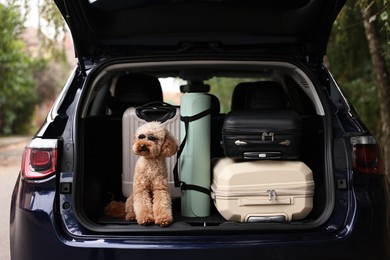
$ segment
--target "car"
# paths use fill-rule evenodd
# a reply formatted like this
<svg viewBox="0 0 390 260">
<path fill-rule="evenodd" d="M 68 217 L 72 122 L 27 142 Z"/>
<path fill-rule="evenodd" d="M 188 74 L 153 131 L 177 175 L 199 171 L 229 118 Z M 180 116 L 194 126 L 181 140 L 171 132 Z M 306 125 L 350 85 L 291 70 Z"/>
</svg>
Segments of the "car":
<svg viewBox="0 0 390 260">
<path fill-rule="evenodd" d="M 20 173 L 12 195 L 10 221 L 11 259 L 305 259 L 389 259 L 388 206 L 388 190 L 379 143 L 363 123 L 324 63 L 328 39 L 334 22 L 345 1 L 341 0 L 232 0 L 172 1 L 54 0 L 71 30 L 78 61 L 42 126 L 25 148 Z M 172 202 L 173 222 L 164 227 L 150 223 L 129 222 L 123 215 L 124 205 L 133 188 L 132 177 L 136 159 L 131 149 L 135 129 L 147 121 L 162 121 L 181 146 L 179 153 L 166 160 Z M 246 132 L 231 138 L 228 126 L 239 121 Z M 279 212 L 286 205 L 297 205 L 302 198 L 303 207 L 290 214 Z M 284 137 L 278 145 L 273 144 L 283 129 L 297 133 L 296 137 Z M 118 215 L 106 210 L 111 202 L 118 202 Z M 303 172 L 308 176 L 303 180 L 289 182 L 293 173 L 302 176 Z M 244 185 L 244 196 L 234 185 Z M 272 188 L 263 188 L 266 182 L 274 183 Z M 264 128 L 257 120 L 275 127 Z M 289 197 L 289 191 L 299 192 L 295 197 Z M 270 144 L 267 149 L 258 148 L 264 143 Z M 157 137 L 147 136 L 151 143 Z M 280 193 L 277 188 L 282 185 L 285 189 Z"/>
</svg>

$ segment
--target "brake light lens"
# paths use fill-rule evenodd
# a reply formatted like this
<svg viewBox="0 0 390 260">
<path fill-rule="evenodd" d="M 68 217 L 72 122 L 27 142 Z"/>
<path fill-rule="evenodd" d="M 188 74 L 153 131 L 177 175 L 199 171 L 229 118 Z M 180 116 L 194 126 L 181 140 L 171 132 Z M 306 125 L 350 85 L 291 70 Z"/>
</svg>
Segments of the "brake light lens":
<svg viewBox="0 0 390 260">
<path fill-rule="evenodd" d="M 56 171 L 57 165 L 57 157 L 58 153 L 57 149 L 58 139 L 46 139 L 36 138 L 28 143 L 23 154 L 22 165 L 21 173 L 23 178 L 28 179 L 40 179 L 45 178 L 52 175 Z"/>
<path fill-rule="evenodd" d="M 382 175 L 384 174 L 383 163 L 380 148 L 378 143 L 376 139 L 372 136 L 359 136 L 351 138 L 352 152 L 352 166 L 354 170 L 365 174 Z"/>
</svg>

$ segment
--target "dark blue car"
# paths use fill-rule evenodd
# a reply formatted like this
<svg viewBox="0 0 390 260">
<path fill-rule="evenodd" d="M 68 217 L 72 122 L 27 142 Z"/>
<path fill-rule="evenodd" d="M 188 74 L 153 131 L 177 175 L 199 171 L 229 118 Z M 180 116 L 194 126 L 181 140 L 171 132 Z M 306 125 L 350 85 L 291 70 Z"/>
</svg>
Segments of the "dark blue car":
<svg viewBox="0 0 390 260">
<path fill-rule="evenodd" d="M 130 1 L 108 0 L 54 0 L 72 32 L 78 62 L 42 126 L 25 149 L 21 170 L 12 196 L 10 226 L 11 259 L 301 259 L 390 259 L 388 224 L 388 191 L 379 144 L 360 119 L 323 62 L 329 36 L 333 22 L 344 4 L 344 0 L 267 0 L 261 1 L 215 0 L 147 0 Z M 124 204 L 133 188 L 132 175 L 136 159 L 131 149 L 134 128 L 148 121 L 172 122 L 170 132 L 182 144 L 180 153 L 166 160 L 173 218 L 173 223 L 165 227 L 150 223 L 143 225 L 126 219 Z M 283 165 L 304 165 L 310 175 L 310 185 L 294 186 L 289 177 L 276 179 L 271 171 L 264 173 L 266 164 L 282 171 L 294 171 Z M 228 127 L 231 122 L 241 122 L 246 131 L 238 137 L 230 137 Z M 275 145 L 281 129 L 288 129 L 299 137 L 285 137 Z M 232 176 L 223 193 L 219 192 L 222 181 L 217 183 L 217 174 L 223 177 Z M 257 188 L 265 183 L 258 174 L 264 174 L 274 186 L 263 191 Z M 228 172 L 220 173 L 216 161 L 238 166 L 233 170 L 227 166 Z M 185 115 L 187 109 L 195 112 L 206 105 L 205 113 L 196 117 Z M 298 204 L 298 197 L 303 199 L 303 209 L 287 214 L 291 207 Z M 252 120 L 259 117 L 276 128 L 268 129 Z M 244 194 L 231 192 L 237 183 L 243 186 Z M 189 104 L 185 100 L 191 96 L 202 98 Z M 152 143 L 156 137 L 138 135 Z M 106 208 L 116 202 L 116 213 Z M 247 165 L 258 165 L 250 174 Z M 292 121 L 293 131 L 286 126 Z M 222 207 L 221 198 L 228 204 Z M 287 187 L 281 192 L 276 188 Z"/>
</svg>

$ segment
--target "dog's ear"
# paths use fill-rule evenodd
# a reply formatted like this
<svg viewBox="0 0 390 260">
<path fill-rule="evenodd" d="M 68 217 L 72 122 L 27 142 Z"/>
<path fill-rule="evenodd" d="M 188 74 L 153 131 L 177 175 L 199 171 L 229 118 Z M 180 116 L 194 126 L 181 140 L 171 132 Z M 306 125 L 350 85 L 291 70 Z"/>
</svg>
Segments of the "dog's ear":
<svg viewBox="0 0 390 260">
<path fill-rule="evenodd" d="M 171 135 L 169 131 L 167 131 L 165 136 L 164 143 L 162 144 L 160 156 L 163 157 L 170 157 L 172 156 L 178 151 L 179 147 L 177 140 Z"/>
</svg>

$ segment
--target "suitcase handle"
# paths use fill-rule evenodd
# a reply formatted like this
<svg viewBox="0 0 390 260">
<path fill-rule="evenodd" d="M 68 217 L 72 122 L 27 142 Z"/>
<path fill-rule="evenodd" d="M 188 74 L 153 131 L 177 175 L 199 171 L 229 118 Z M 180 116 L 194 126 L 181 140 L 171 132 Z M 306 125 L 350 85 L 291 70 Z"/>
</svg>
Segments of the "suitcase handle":
<svg viewBox="0 0 390 260">
<path fill-rule="evenodd" d="M 263 151 L 261 152 L 244 152 L 243 154 L 243 158 L 246 159 L 281 159 L 282 157 L 282 156 L 281 152 L 273 152 L 267 151 Z"/>
<path fill-rule="evenodd" d="M 280 140 L 276 142 L 276 140 L 268 140 L 260 139 L 258 140 L 238 140 L 234 141 L 234 144 L 237 146 L 255 146 L 267 144 L 274 144 L 278 144 L 282 146 L 286 146 L 286 147 L 291 145 L 291 141 L 288 139 Z"/>
<path fill-rule="evenodd" d="M 147 121 L 147 122 L 154 121 L 159 121 L 162 123 L 174 117 L 176 114 L 177 108 L 165 102 L 155 101 L 156 102 L 151 102 L 144 105 L 136 108 L 136 112 L 137 116 Z"/>
<path fill-rule="evenodd" d="M 288 205 L 292 204 L 291 202 L 291 198 L 287 198 L 281 198 L 273 200 L 268 199 L 244 198 L 239 199 L 239 206 L 252 206 L 271 205 Z"/>
</svg>

